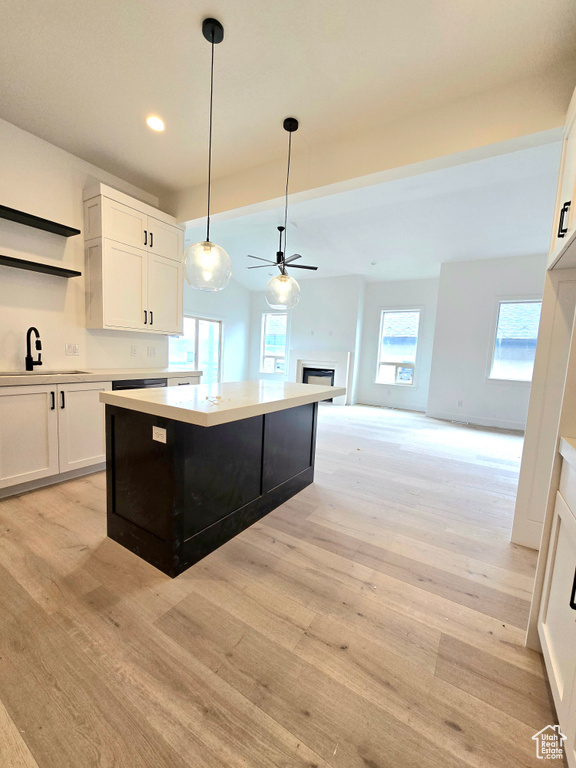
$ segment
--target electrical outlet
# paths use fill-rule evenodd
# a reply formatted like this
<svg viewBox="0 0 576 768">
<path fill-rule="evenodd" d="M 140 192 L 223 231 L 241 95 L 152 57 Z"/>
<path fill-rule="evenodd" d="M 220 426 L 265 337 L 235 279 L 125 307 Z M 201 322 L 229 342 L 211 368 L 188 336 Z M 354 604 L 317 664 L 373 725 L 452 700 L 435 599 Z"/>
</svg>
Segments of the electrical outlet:
<svg viewBox="0 0 576 768">
<path fill-rule="evenodd" d="M 132 357 L 136 357 L 137 355 L 137 349 L 136 345 L 131 345 L 130 348 L 130 356 Z"/>
<path fill-rule="evenodd" d="M 68 356 L 79 356 L 79 344 L 71 343 L 66 342 L 65 347 L 65 355 Z"/>
<path fill-rule="evenodd" d="M 155 357 L 156 355 L 156 347 L 148 347 L 147 349 L 147 353 L 148 357 Z"/>
</svg>

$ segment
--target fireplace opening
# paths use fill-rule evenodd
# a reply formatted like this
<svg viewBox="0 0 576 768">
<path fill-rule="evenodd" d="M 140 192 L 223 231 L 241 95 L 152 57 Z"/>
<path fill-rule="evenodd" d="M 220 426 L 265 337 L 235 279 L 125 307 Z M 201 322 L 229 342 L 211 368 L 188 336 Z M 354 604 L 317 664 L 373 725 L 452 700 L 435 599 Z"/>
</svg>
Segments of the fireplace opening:
<svg viewBox="0 0 576 768">
<path fill-rule="evenodd" d="M 302 382 L 304 383 L 328 386 L 334 386 L 335 369 L 318 368 L 312 367 L 303 367 Z M 333 398 L 328 399 L 324 402 L 332 402 Z"/>
</svg>

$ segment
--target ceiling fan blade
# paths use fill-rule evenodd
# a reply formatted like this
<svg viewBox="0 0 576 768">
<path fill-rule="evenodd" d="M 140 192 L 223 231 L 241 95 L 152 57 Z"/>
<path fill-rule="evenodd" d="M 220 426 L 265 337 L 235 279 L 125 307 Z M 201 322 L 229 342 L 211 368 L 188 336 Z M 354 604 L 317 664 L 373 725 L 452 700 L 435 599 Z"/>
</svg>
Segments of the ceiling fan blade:
<svg viewBox="0 0 576 768">
<path fill-rule="evenodd" d="M 294 254 L 286 259 L 285 259 L 284 263 L 287 264 L 298 259 L 299 259 L 303 257 L 299 254 Z"/>
<path fill-rule="evenodd" d="M 247 257 L 250 258 L 256 259 L 267 263 L 268 264 L 274 264 L 277 262 L 258 257 L 248 254 Z"/>
<path fill-rule="evenodd" d="M 271 267 L 267 264 L 262 264 L 260 265 L 250 266 L 246 268 L 248 269 L 265 268 L 269 268 Z"/>
<path fill-rule="evenodd" d="M 291 270 L 293 268 L 305 269 L 310 270 L 316 270 L 319 268 L 316 266 L 311 266 L 303 265 L 291 264 L 290 266 Z"/>
</svg>

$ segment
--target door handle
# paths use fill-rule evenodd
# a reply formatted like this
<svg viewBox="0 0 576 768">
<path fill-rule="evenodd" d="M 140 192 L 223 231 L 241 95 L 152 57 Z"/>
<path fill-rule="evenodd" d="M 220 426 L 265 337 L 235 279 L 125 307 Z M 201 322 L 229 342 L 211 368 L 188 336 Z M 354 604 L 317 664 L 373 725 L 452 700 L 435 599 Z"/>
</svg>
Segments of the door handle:
<svg viewBox="0 0 576 768">
<path fill-rule="evenodd" d="M 153 234 L 154 233 L 150 232 L 150 247 L 153 247 Z"/>
<path fill-rule="evenodd" d="M 65 407 L 65 395 L 64 391 L 61 391 L 61 409 L 64 409 Z"/>
<path fill-rule="evenodd" d="M 55 392 L 53 391 L 50 392 L 51 398 L 51 403 L 50 410 L 55 410 Z"/>
<path fill-rule="evenodd" d="M 144 310 L 144 324 L 147 324 L 147 312 L 148 311 Z"/>
<path fill-rule="evenodd" d="M 566 201 L 563 205 L 560 213 L 558 230 L 557 234 L 558 238 L 563 238 L 566 234 L 568 230 L 564 223 L 564 219 L 566 215 L 569 211 L 571 205 L 571 201 Z"/>
<path fill-rule="evenodd" d="M 144 244 L 146 247 L 147 243 L 147 230 L 144 230 Z"/>
<path fill-rule="evenodd" d="M 576 569 L 575 571 L 574 580 L 573 582 L 569 604 L 571 609 L 576 610 Z"/>
<path fill-rule="evenodd" d="M 153 323 L 153 311 L 150 311 L 150 324 L 152 327 Z"/>
</svg>

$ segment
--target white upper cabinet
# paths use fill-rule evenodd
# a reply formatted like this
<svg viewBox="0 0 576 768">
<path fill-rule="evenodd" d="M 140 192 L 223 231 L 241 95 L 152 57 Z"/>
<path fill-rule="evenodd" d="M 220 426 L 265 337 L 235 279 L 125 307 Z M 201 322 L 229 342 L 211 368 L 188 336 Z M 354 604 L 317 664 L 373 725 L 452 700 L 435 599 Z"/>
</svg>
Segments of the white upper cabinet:
<svg viewBox="0 0 576 768">
<path fill-rule="evenodd" d="M 183 270 L 181 264 L 158 255 L 148 254 L 148 269 L 147 273 L 148 297 L 147 305 L 149 309 L 147 320 L 149 327 L 153 330 L 174 334 L 182 332 L 182 313 L 180 309 L 182 305 L 183 279 Z"/>
<path fill-rule="evenodd" d="M 550 250 L 549 267 L 567 268 L 576 267 L 576 256 L 572 252 L 564 254 L 565 249 L 571 242 L 576 230 L 576 91 L 574 92 L 568 112 L 567 119 L 563 135 L 560 167 Z"/>
<path fill-rule="evenodd" d="M 174 218 L 103 184 L 99 184 L 84 191 L 86 254 L 86 306 L 87 324 L 89 328 L 129 329 L 154 333 L 173 334 L 182 332 L 183 312 L 183 229 L 176 225 Z"/>
<path fill-rule="evenodd" d="M 147 239 L 148 216 L 140 211 L 109 198 L 102 197 L 102 230 L 107 238 L 123 244 L 139 248 L 143 248 Z"/>
</svg>

